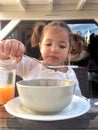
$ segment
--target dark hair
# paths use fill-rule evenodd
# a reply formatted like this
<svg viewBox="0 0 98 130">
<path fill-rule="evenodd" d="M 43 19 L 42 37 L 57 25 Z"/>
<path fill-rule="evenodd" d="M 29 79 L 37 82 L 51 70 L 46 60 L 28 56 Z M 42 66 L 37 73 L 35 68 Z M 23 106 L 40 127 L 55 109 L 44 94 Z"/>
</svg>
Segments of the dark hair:
<svg viewBox="0 0 98 130">
<path fill-rule="evenodd" d="M 44 23 L 46 22 L 42 22 L 36 23 L 36 24 L 33 30 L 33 34 L 31 40 L 32 38 L 31 42 L 32 40 L 32 45 L 33 47 L 38 45 L 39 42 L 41 42 L 44 36 L 46 29 L 47 31 L 49 27 L 50 28 L 52 26 L 54 26 L 65 29 L 68 33 L 70 46 L 71 46 L 72 42 L 72 33 L 70 29 L 65 22 L 61 21 L 57 20 L 59 21 L 54 21 L 50 22 L 47 24 Z"/>
<path fill-rule="evenodd" d="M 43 29 L 45 25 L 45 22 L 36 22 L 34 27 L 33 28 L 33 32 L 31 38 L 31 43 L 32 47 L 38 46 L 38 44 L 40 41 L 41 34 Z"/>
<path fill-rule="evenodd" d="M 86 45 L 85 41 L 83 37 L 77 34 L 73 34 L 73 41 L 71 54 L 73 55 L 79 53 L 80 54 L 84 48 L 84 51 L 86 49 Z"/>
</svg>

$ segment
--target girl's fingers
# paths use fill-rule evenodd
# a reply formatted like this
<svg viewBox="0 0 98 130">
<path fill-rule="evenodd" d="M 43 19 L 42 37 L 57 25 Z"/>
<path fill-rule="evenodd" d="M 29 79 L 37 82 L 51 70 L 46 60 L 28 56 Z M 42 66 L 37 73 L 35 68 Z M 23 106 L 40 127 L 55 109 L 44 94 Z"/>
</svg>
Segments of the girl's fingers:
<svg viewBox="0 0 98 130">
<path fill-rule="evenodd" d="M 11 47 L 11 43 L 6 40 L 7 41 L 4 41 L 3 45 L 4 43 L 4 51 L 3 49 L 4 54 L 9 56 L 10 55 Z"/>
<path fill-rule="evenodd" d="M 18 41 L 12 41 L 11 45 L 10 56 L 13 57 L 17 57 L 17 52 L 20 51 L 21 51 L 19 47 L 20 46 L 20 42 Z"/>
<path fill-rule="evenodd" d="M 0 41 L 0 59 L 4 60 L 2 59 L 8 59 L 9 57 L 9 55 L 6 55 L 4 51 L 4 45 L 5 41 Z"/>
<path fill-rule="evenodd" d="M 0 43 L 0 52 L 4 53 L 4 40 L 3 43 L 1 40 Z"/>
<path fill-rule="evenodd" d="M 0 52 L 1 54 L 0 55 L 5 55 L 7 57 L 20 57 L 25 51 L 25 46 L 23 45 L 24 44 L 19 41 L 14 39 L 6 39 L 8 40 L 4 40 L 0 42 Z"/>
<path fill-rule="evenodd" d="M 16 54 L 16 57 L 18 57 L 22 56 L 25 51 L 25 48 L 23 44 L 19 44 Z"/>
<path fill-rule="evenodd" d="M 22 56 L 20 57 L 12 57 L 10 58 L 14 60 L 12 61 L 16 61 L 14 62 L 19 63 L 20 59 L 21 61 Z"/>
</svg>

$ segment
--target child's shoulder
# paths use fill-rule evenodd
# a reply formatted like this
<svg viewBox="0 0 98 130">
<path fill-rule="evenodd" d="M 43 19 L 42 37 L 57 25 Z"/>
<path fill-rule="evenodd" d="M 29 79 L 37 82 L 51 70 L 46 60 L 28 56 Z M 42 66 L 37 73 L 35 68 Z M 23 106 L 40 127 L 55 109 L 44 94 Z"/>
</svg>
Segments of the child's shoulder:
<svg viewBox="0 0 98 130">
<path fill-rule="evenodd" d="M 66 73 L 67 75 L 72 76 L 76 76 L 76 74 L 74 70 L 74 68 L 70 67 L 68 67 L 68 69 Z"/>
</svg>

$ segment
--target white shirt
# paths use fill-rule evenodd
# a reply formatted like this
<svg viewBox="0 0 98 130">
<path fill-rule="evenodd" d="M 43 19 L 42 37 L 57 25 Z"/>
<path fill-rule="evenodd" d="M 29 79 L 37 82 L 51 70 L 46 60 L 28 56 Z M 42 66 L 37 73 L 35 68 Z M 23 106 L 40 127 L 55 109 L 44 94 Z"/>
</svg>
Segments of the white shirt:
<svg viewBox="0 0 98 130">
<path fill-rule="evenodd" d="M 39 78 L 44 79 L 48 79 L 46 78 L 53 79 L 58 79 L 56 78 L 61 79 L 70 79 L 75 81 L 75 93 L 73 94 L 80 96 L 82 96 L 79 86 L 79 83 L 77 79 L 76 75 L 74 71 L 71 67 L 68 67 L 68 69 L 66 73 L 58 71 L 56 71 L 48 69 L 44 66 L 42 64 L 38 63 L 31 58 L 26 56 L 23 56 L 21 61 L 20 62 L 17 66 L 17 74 L 23 78 L 23 79 L 27 80 L 36 79 L 41 79 Z"/>
</svg>

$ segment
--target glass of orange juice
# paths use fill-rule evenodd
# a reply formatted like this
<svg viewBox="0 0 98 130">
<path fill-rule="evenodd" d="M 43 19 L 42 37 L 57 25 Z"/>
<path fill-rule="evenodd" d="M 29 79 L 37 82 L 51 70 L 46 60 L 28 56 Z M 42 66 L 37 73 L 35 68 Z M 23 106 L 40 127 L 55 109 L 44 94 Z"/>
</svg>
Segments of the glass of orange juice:
<svg viewBox="0 0 98 130">
<path fill-rule="evenodd" d="M 16 70 L 14 64 L 12 65 L 13 64 L 8 65 L 10 64 L 6 65 L 1 65 L 1 62 L 0 65 L 0 106 L 5 104 L 10 100 L 14 98 L 15 92 L 15 86 L 16 74 Z"/>
</svg>

